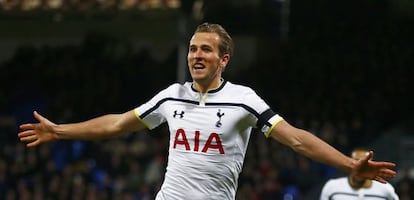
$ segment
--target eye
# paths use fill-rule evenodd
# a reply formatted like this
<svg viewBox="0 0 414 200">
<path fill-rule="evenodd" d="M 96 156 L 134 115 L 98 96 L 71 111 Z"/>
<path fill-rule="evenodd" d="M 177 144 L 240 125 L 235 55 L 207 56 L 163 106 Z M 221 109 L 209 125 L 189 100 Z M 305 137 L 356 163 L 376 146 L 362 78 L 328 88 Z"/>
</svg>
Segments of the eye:
<svg viewBox="0 0 414 200">
<path fill-rule="evenodd" d="M 204 47 L 201 49 L 205 52 L 212 52 L 212 49 L 208 47 Z"/>
<path fill-rule="evenodd" d="M 198 49 L 196 47 L 190 46 L 189 49 L 190 52 L 194 52 Z"/>
</svg>

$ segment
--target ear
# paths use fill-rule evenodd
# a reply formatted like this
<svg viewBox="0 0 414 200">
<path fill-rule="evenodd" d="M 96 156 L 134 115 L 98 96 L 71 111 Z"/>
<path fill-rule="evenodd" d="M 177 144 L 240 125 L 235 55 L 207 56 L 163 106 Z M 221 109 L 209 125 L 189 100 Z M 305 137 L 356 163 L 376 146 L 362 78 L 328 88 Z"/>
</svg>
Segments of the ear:
<svg viewBox="0 0 414 200">
<path fill-rule="evenodd" d="M 224 54 L 221 59 L 220 64 L 220 66 L 224 69 L 227 65 L 230 59 L 230 55 L 228 54 Z"/>
</svg>

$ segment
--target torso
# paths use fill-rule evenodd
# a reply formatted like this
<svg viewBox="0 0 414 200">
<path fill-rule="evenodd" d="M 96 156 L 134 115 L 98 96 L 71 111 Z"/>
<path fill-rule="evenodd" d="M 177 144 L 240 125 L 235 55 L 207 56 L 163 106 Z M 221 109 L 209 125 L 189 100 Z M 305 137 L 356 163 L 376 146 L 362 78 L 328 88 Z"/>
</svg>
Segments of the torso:
<svg viewBox="0 0 414 200">
<path fill-rule="evenodd" d="M 259 115 L 270 108 L 249 88 L 226 82 L 220 88 L 203 95 L 194 90 L 189 82 L 183 85 L 174 84 L 160 93 L 147 103 L 137 108 L 138 115 L 153 128 L 157 126 L 164 121 L 168 123 L 170 132 L 170 144 L 167 170 L 162 188 L 157 198 L 162 199 L 217 199 L 230 200 L 235 198 L 238 176 L 241 171 L 250 135 L 251 129 L 256 126 L 258 119 L 264 116 Z M 265 121 L 270 119 L 262 119 Z"/>
</svg>

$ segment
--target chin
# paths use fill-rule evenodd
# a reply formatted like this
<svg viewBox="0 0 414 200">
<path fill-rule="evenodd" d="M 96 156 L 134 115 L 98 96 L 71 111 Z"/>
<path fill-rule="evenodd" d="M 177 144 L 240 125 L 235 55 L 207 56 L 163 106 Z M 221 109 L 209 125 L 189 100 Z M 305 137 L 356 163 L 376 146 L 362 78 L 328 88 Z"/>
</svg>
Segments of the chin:
<svg viewBox="0 0 414 200">
<path fill-rule="evenodd" d="M 203 81 L 205 78 L 202 76 L 195 74 L 191 74 L 191 76 L 194 82 L 195 81 Z"/>
</svg>

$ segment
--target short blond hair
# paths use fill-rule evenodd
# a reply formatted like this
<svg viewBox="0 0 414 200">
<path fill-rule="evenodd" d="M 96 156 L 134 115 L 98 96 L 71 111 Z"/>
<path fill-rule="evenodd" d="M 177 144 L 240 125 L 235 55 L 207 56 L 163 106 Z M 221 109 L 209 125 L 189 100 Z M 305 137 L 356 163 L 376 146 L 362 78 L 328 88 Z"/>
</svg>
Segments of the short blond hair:
<svg viewBox="0 0 414 200">
<path fill-rule="evenodd" d="M 221 57 L 225 55 L 223 54 L 228 54 L 231 56 L 233 55 L 234 45 L 233 41 L 231 37 L 228 33 L 221 25 L 206 22 L 201 24 L 196 28 L 194 34 L 200 32 L 214 33 L 218 34 L 219 38 L 220 38 L 219 49 L 219 56 Z"/>
</svg>

